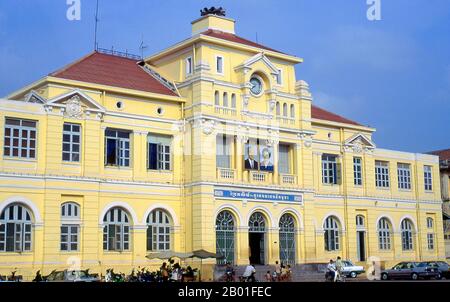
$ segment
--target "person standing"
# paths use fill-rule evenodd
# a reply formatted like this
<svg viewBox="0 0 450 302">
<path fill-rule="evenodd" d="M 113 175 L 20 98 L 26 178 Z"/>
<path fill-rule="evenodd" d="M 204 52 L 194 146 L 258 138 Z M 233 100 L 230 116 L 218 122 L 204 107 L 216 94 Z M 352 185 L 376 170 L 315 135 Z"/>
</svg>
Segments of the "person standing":
<svg viewBox="0 0 450 302">
<path fill-rule="evenodd" d="M 334 280 L 336 282 L 337 280 L 341 280 L 341 279 L 343 272 L 343 263 L 340 256 L 338 256 L 336 262 L 336 272 Z"/>
<path fill-rule="evenodd" d="M 276 279 L 275 281 L 280 281 L 281 273 L 281 266 L 277 260 L 275 263 L 275 267 Z"/>
<path fill-rule="evenodd" d="M 249 264 L 246 268 L 243 275 L 244 280 L 250 282 L 256 282 L 255 273 L 256 275 L 256 270 L 252 264 Z"/>
</svg>

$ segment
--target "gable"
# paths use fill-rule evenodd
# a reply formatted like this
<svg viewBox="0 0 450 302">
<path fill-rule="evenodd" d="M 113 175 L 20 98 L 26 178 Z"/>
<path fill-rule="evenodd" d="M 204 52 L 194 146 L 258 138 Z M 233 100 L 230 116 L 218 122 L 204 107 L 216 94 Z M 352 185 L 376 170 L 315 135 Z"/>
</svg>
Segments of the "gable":
<svg viewBox="0 0 450 302">
<path fill-rule="evenodd" d="M 46 99 L 39 95 L 36 91 L 32 90 L 31 91 L 31 92 L 26 95 L 24 99 L 24 101 L 28 103 L 33 103 L 44 104 L 48 101 Z"/>
<path fill-rule="evenodd" d="M 368 137 L 361 133 L 359 133 L 354 135 L 345 141 L 345 146 L 348 146 L 353 147 L 358 149 L 361 148 L 366 148 L 371 149 L 376 148 L 376 146 Z"/>
<path fill-rule="evenodd" d="M 77 103 L 84 109 L 88 109 L 90 111 L 101 112 L 105 112 L 105 108 L 98 103 L 82 91 L 76 89 L 62 95 L 56 97 L 48 101 L 47 104 L 49 106 L 62 107 L 66 107 L 69 105 L 73 105 Z"/>
<path fill-rule="evenodd" d="M 251 70 L 253 65 L 254 65 L 259 62 L 262 62 L 270 71 L 272 75 L 276 75 L 280 74 L 278 69 L 270 60 L 266 55 L 262 52 L 252 57 L 237 67 L 236 66 L 236 70 L 244 69 L 245 70 Z"/>
</svg>

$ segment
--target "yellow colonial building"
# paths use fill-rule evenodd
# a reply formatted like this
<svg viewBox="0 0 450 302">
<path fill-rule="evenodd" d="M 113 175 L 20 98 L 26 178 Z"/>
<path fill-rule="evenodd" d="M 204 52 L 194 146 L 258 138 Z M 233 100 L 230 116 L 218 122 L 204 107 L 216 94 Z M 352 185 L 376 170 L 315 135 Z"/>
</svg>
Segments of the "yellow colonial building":
<svg viewBox="0 0 450 302">
<path fill-rule="evenodd" d="M 192 22 L 192 37 L 143 60 L 132 56 L 98 50 L 26 87 L 0 100 L 0 274 L 8 274 L 17 267 L 17 273 L 30 279 L 38 269 L 45 274 L 55 269 L 79 267 L 103 274 L 107 268 L 128 272 L 133 268 L 160 264 L 159 260 L 148 260 L 145 255 L 163 251 L 188 252 L 203 249 L 224 255 L 226 260 L 238 265 L 255 264 L 274 264 L 276 260 L 291 264 L 322 263 L 337 256 L 363 263 L 376 256 L 386 265 L 405 260 L 445 259 L 438 157 L 379 149 L 372 140 L 374 129 L 314 106 L 308 83 L 296 79 L 295 68 L 303 60 L 242 38 L 235 34 L 235 21 L 213 11 Z"/>
</svg>

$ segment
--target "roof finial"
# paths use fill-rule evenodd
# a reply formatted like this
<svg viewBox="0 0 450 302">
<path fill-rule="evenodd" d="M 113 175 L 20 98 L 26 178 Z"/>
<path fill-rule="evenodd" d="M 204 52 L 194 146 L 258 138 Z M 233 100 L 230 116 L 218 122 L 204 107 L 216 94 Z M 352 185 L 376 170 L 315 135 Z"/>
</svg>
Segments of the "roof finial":
<svg viewBox="0 0 450 302">
<path fill-rule="evenodd" d="M 222 16 L 226 16 L 226 10 L 221 7 L 217 8 L 213 6 L 214 7 L 209 8 L 209 9 L 205 7 L 204 9 L 199 12 L 201 12 L 201 16 L 211 15 Z"/>
</svg>

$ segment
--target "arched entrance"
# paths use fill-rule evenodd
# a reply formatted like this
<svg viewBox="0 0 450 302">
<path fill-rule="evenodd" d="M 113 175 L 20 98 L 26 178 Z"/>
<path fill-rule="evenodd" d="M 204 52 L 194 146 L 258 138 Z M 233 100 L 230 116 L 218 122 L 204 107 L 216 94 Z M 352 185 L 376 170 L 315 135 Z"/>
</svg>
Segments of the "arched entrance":
<svg viewBox="0 0 450 302">
<path fill-rule="evenodd" d="M 263 215 L 259 212 L 254 212 L 251 216 L 249 220 L 249 259 L 251 264 L 261 265 L 265 265 L 265 257 L 266 235 L 266 220 Z"/>
</svg>

